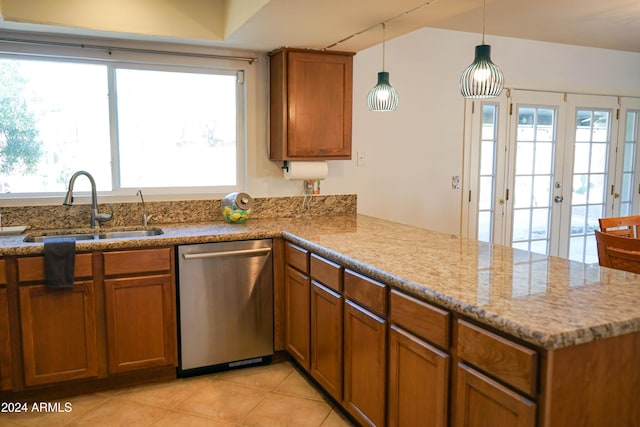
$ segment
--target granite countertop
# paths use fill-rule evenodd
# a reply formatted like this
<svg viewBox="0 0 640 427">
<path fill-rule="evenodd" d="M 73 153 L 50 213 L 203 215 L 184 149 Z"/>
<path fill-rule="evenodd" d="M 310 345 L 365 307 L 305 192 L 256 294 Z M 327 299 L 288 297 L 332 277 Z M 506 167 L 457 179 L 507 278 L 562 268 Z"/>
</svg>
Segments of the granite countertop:
<svg viewBox="0 0 640 427">
<path fill-rule="evenodd" d="M 282 236 L 329 259 L 425 300 L 459 313 L 545 349 L 555 349 L 640 330 L 640 275 L 543 256 L 361 215 L 346 216 L 251 220 L 244 224 L 232 225 L 223 222 L 181 225 L 161 225 L 164 235 L 134 239 L 120 239 L 77 242 L 77 251 L 116 249 L 276 237 Z M 23 236 L 5 236 L 0 238 L 0 255 L 24 255 L 43 253 L 43 243 L 23 243 Z"/>
</svg>

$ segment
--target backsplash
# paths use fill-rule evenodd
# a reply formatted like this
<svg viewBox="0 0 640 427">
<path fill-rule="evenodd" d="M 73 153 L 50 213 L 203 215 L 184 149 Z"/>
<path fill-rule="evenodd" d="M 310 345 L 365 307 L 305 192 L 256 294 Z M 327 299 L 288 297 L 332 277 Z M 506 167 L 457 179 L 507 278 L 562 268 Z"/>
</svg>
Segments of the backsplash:
<svg viewBox="0 0 640 427">
<path fill-rule="evenodd" d="M 313 196 L 255 198 L 250 219 L 267 218 L 294 218 L 306 216 L 355 215 L 357 207 L 357 195 L 315 195 Z M 78 204 L 68 208 L 61 205 L 31 206 L 8 206 L 0 208 L 3 226 L 25 225 L 30 229 L 87 228 L 90 222 L 90 204 Z M 145 201 L 149 226 L 166 224 L 187 223 L 199 223 L 217 221 L 223 221 L 221 210 L 221 200 L 210 200 L 165 201 L 161 202 Z M 140 202 L 113 203 L 113 219 L 102 224 L 102 228 L 142 225 L 142 206 Z M 99 204 L 99 212 L 109 212 L 108 204 Z"/>
</svg>

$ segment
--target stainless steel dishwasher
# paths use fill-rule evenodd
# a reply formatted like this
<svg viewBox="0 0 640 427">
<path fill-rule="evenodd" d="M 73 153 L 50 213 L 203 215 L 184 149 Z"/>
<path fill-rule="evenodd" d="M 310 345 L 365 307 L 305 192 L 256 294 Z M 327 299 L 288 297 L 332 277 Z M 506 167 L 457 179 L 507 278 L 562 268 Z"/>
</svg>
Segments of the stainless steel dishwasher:
<svg viewBox="0 0 640 427">
<path fill-rule="evenodd" d="M 273 354 L 273 263 L 271 251 L 272 239 L 257 240 L 200 244 L 178 246 L 178 297 L 179 319 L 179 360 L 178 375 L 182 377 L 253 364 L 269 363 Z"/>
</svg>

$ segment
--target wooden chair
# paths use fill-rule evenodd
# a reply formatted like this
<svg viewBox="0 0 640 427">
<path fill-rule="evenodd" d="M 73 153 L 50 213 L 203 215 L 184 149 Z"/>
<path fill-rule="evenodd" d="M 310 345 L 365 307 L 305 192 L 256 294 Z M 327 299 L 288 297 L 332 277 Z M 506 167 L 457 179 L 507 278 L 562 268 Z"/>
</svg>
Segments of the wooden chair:
<svg viewBox="0 0 640 427">
<path fill-rule="evenodd" d="M 599 264 L 603 266 L 635 273 L 640 273 L 640 239 L 631 238 L 609 233 L 606 233 L 596 230 L 595 233 L 598 250 Z"/>
<path fill-rule="evenodd" d="M 612 217 L 610 218 L 600 218 L 599 223 L 601 231 L 603 232 L 620 236 L 630 237 L 636 239 L 640 238 L 639 227 L 640 229 L 640 215 L 638 216 Z"/>
</svg>

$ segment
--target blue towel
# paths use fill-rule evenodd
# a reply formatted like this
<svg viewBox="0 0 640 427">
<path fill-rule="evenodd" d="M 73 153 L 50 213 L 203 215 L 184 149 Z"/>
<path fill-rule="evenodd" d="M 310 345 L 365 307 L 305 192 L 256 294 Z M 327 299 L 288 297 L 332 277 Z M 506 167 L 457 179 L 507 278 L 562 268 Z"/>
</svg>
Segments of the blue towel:
<svg viewBox="0 0 640 427">
<path fill-rule="evenodd" d="M 72 288 L 73 284 L 75 257 L 75 239 L 67 237 L 53 237 L 44 239 L 44 245 L 45 273 L 47 287 L 56 288 Z"/>
</svg>

